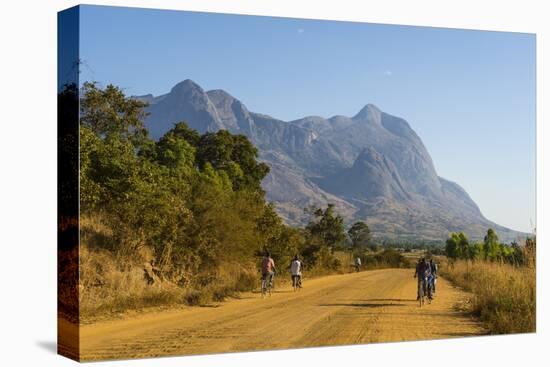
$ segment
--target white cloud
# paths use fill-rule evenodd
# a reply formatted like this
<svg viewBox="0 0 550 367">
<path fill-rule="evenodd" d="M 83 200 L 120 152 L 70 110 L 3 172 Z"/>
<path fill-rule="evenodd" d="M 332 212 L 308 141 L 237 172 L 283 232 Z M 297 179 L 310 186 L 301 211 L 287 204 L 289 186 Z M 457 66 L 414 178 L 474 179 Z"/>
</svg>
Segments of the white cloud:
<svg viewBox="0 0 550 367">
<path fill-rule="evenodd" d="M 385 70 L 383 74 L 385 75 L 383 76 L 390 77 L 393 75 L 393 74 L 391 70 Z"/>
<path fill-rule="evenodd" d="M 301 28 L 299 28 L 298 30 L 297 28 L 297 33 L 301 34 L 305 32 L 305 29 Z"/>
</svg>

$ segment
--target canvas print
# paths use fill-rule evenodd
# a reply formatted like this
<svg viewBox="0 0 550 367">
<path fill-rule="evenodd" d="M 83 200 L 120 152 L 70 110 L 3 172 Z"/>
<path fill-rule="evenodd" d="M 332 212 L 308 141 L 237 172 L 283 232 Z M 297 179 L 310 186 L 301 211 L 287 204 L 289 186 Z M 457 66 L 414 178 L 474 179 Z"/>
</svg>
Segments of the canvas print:
<svg viewBox="0 0 550 367">
<path fill-rule="evenodd" d="M 251 351 L 525 333 L 536 331 L 535 102 L 535 34 L 115 7 L 85 5 L 59 12 L 58 59 L 58 353 L 80 361 Z"/>
</svg>

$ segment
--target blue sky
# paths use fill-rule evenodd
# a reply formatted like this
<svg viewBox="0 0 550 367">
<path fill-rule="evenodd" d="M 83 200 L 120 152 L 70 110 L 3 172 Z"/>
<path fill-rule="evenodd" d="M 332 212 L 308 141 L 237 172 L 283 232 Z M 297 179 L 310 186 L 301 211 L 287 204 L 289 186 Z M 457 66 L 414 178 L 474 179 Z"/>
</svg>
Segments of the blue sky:
<svg viewBox="0 0 550 367">
<path fill-rule="evenodd" d="M 80 51 L 83 62 L 81 80 L 94 80 L 104 84 L 113 83 L 125 89 L 128 94 L 165 94 L 179 81 L 190 78 L 206 89 L 224 89 L 239 99 L 250 109 L 289 121 L 309 115 L 328 117 L 338 114 L 352 116 L 368 103 L 373 103 L 385 112 L 405 118 L 422 139 L 433 159 L 439 175 L 458 183 L 466 189 L 488 219 L 517 230 L 530 231 L 535 221 L 535 36 L 530 34 L 495 32 L 264 17 L 260 17 L 109 7 L 85 6 L 81 9 Z"/>
</svg>

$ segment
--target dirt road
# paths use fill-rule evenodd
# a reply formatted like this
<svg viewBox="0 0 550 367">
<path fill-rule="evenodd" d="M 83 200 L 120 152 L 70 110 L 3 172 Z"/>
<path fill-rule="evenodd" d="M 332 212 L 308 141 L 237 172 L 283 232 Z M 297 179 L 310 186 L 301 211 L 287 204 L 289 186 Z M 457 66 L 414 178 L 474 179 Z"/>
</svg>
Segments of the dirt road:
<svg viewBox="0 0 550 367">
<path fill-rule="evenodd" d="M 387 269 L 332 276 L 304 281 L 304 289 L 295 293 L 288 287 L 277 289 L 271 297 L 263 299 L 256 293 L 243 294 L 241 299 L 228 301 L 216 307 L 196 307 L 139 315 L 133 318 L 98 323 L 84 326 L 81 330 L 81 359 L 86 360 L 146 357 L 182 354 L 194 354 L 336 345 L 443 338 L 484 334 L 484 330 L 477 321 L 456 310 L 455 305 L 468 296 L 440 278 L 435 301 L 421 309 L 416 301 L 416 281 L 413 277 L 413 270 L 401 269 Z"/>
</svg>

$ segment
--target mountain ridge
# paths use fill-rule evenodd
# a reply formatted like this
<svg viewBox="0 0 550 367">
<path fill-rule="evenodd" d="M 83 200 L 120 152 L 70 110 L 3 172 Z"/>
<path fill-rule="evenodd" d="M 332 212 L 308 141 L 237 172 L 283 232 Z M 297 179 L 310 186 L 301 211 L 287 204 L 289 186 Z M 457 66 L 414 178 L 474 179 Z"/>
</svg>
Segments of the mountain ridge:
<svg viewBox="0 0 550 367">
<path fill-rule="evenodd" d="M 281 120 L 268 115 L 252 112 L 239 100 L 224 90 L 218 89 L 206 91 L 189 78 L 173 86 L 169 93 L 156 97 L 149 95 L 133 97 L 149 103 L 146 124 L 153 138 L 157 139 L 181 120 L 201 133 L 224 129 L 233 133 L 246 135 L 259 150 L 260 158 L 272 168 L 263 183 L 267 199 L 274 202 L 279 213 L 289 224 L 302 224 L 308 219 L 303 209 L 309 206 L 323 206 L 332 202 L 348 222 L 366 219 L 374 234 L 384 239 L 402 241 L 414 240 L 443 241 L 450 231 L 464 231 L 471 239 L 480 240 L 489 227 L 494 228 L 506 242 L 526 235 L 488 221 L 482 214 L 477 205 L 460 185 L 438 176 L 429 153 L 420 138 L 405 119 L 388 114 L 369 102 L 352 117 L 337 115 L 328 118 L 310 116 L 290 121 Z"/>
</svg>

